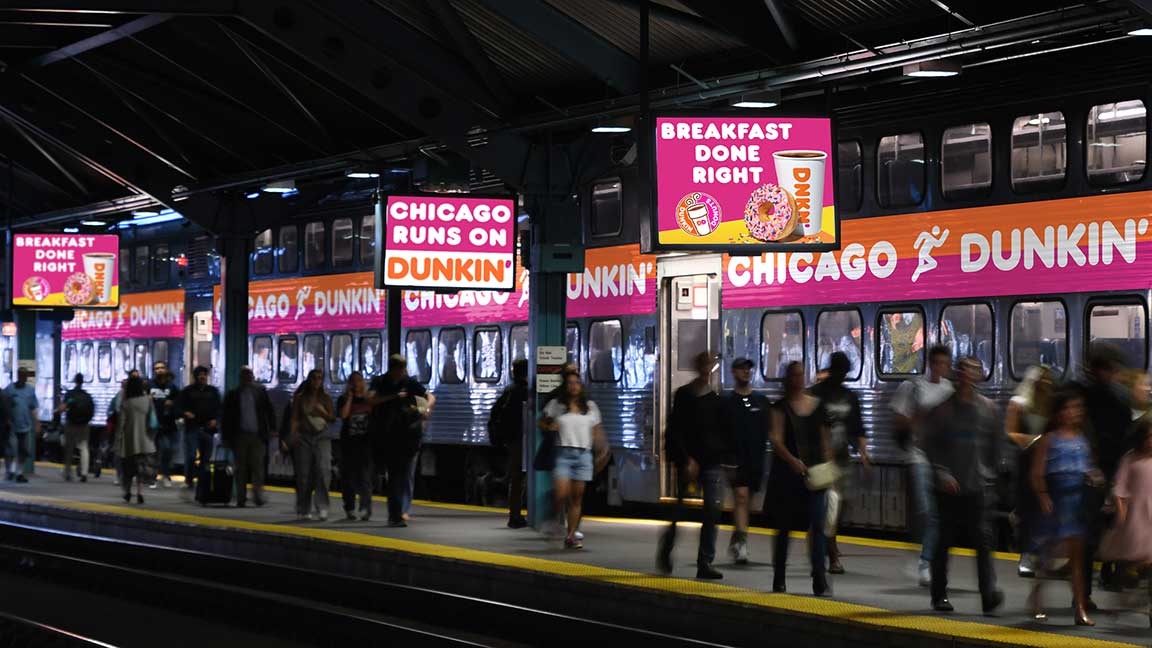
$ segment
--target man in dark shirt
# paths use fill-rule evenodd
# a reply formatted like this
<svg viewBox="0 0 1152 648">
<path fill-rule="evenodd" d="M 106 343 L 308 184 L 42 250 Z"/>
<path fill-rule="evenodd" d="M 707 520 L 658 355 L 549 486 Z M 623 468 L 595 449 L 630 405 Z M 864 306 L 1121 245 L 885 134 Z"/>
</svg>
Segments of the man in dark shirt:
<svg viewBox="0 0 1152 648">
<path fill-rule="evenodd" d="M 509 528 L 517 529 L 527 526 L 527 522 L 522 513 L 525 484 L 525 475 L 523 451 L 524 445 L 524 409 L 529 396 L 528 381 L 528 363 L 526 359 L 519 359 L 512 363 L 512 383 L 496 402 L 501 409 L 498 418 L 498 423 L 502 429 L 500 433 L 505 441 L 501 447 L 507 454 L 507 473 L 509 484 L 508 502 L 509 506 L 509 520 L 507 524 Z"/>
<path fill-rule="evenodd" d="M 254 373 L 249 367 L 243 367 L 239 374 L 239 386 L 227 393 L 223 402 L 222 433 L 223 441 L 235 453 L 237 507 L 246 507 L 248 483 L 252 483 L 253 501 L 257 507 L 265 504 L 264 492 L 265 460 L 267 445 L 275 427 L 275 414 L 266 389 L 255 381 Z"/>
<path fill-rule="evenodd" d="M 765 468 L 764 460 L 769 432 L 771 403 L 767 397 L 752 390 L 751 381 L 754 362 L 746 358 L 739 358 L 732 363 L 731 369 L 735 387 L 723 396 L 722 412 L 724 425 L 729 429 L 728 434 L 735 444 L 737 468 L 730 473 L 730 481 L 734 497 L 734 509 L 733 513 L 734 529 L 729 547 L 729 553 L 736 564 L 747 564 L 749 560 L 748 536 L 750 497 L 761 489 Z"/>
<path fill-rule="evenodd" d="M 976 545 L 978 577 L 983 613 L 991 615 L 1003 602 L 1003 593 L 996 588 L 996 578 L 992 555 L 993 533 L 989 520 L 989 508 L 994 502 L 994 488 L 1003 436 L 999 413 L 994 403 L 976 391 L 975 383 L 983 378 L 983 367 L 978 359 L 970 357 L 961 360 L 957 369 L 954 395 L 930 412 L 933 433 L 925 442 L 928 459 L 935 472 L 940 535 L 931 563 L 931 603 L 935 611 L 950 612 L 954 609 L 947 596 L 947 575 L 949 550 L 960 527 L 968 529 Z"/>
<path fill-rule="evenodd" d="M 193 370 L 193 383 L 180 392 L 179 409 L 185 421 L 184 446 L 185 489 L 193 489 L 196 476 L 196 459 L 198 451 L 201 464 L 211 459 L 210 455 L 213 447 L 213 435 L 217 432 L 222 401 L 219 389 L 208 383 L 209 371 L 206 367 L 198 366 Z"/>
<path fill-rule="evenodd" d="M 164 362 L 156 362 L 154 366 L 154 373 L 149 390 L 159 426 L 157 430 L 155 442 L 157 446 L 159 479 L 149 487 L 154 488 L 161 484 L 164 488 L 171 488 L 172 460 L 177 441 L 177 401 L 179 397 L 179 391 L 172 383 L 172 376 Z"/>
<path fill-rule="evenodd" d="M 419 439 L 410 439 L 411 430 L 402 428 L 402 409 L 413 406 L 412 400 L 417 396 L 427 399 L 427 411 L 431 412 L 436 398 L 426 390 L 423 385 L 408 374 L 406 357 L 398 354 L 389 356 L 387 372 L 373 379 L 370 386 L 369 402 L 373 405 L 373 420 L 376 427 L 371 433 L 382 449 L 383 459 L 388 472 L 388 496 L 389 526 L 405 528 L 412 495 L 414 477 L 415 459 L 419 451 Z"/>
<path fill-rule="evenodd" d="M 696 378 L 675 392 L 667 429 L 667 454 L 677 467 L 679 485 L 678 496 L 681 500 L 676 516 L 682 511 L 682 496 L 692 481 L 699 481 L 703 498 L 703 521 L 697 558 L 697 579 L 720 579 L 724 576 L 712 566 L 715 555 L 717 529 L 723 498 L 724 467 L 735 464 L 735 448 L 726 426 L 720 425 L 721 399 L 711 386 L 711 376 L 717 365 L 717 357 L 709 352 L 701 352 L 695 359 Z M 661 537 L 657 557 L 658 567 L 665 573 L 671 573 L 671 553 L 674 547 L 677 524 L 676 518 Z"/>
<path fill-rule="evenodd" d="M 841 478 L 829 493 L 834 493 L 841 503 L 845 502 L 844 493 L 852 488 L 849 482 L 850 458 L 850 445 L 855 444 L 863 466 L 871 466 L 868 452 L 860 402 L 855 393 L 843 384 L 851 370 L 851 362 L 844 352 L 835 352 L 830 357 L 826 376 L 810 390 L 813 395 L 820 399 L 829 419 L 830 439 L 835 460 L 841 470 Z M 827 538 L 827 550 L 829 561 L 829 574 L 844 574 L 833 525 Z"/>
</svg>

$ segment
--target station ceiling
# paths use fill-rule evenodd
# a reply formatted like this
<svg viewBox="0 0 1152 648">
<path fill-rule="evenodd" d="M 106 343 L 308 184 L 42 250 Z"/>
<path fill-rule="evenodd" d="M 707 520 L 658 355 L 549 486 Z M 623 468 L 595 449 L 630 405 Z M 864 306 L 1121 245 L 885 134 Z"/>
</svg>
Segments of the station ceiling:
<svg viewBox="0 0 1152 648">
<path fill-rule="evenodd" d="M 823 93 L 829 87 L 890 83 L 906 63 L 944 58 L 968 66 L 1004 65 L 1018 56 L 1113 42 L 1152 19 L 1152 0 L 1064 3 L 1040 0 L 652 0 L 648 54 L 642 57 L 639 0 L 9 0 L 0 10 L 0 205 L 18 226 L 67 223 L 87 213 L 123 212 L 148 203 L 172 206 L 180 196 L 224 189 L 248 190 L 272 179 L 339 173 L 355 165 L 409 167 L 413 159 L 445 150 L 470 158 L 494 178 L 516 186 L 528 151 L 546 131 L 584 132 L 596 120 L 626 119 L 635 112 L 645 83 L 653 108 L 725 105 L 731 98 L 768 90 L 799 96 Z"/>
</svg>

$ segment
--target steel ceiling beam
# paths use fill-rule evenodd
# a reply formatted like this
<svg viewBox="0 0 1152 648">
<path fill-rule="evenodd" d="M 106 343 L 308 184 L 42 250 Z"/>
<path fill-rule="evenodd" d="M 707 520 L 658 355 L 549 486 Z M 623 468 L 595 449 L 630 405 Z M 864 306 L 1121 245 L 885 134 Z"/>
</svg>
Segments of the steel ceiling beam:
<svg viewBox="0 0 1152 648">
<path fill-rule="evenodd" d="M 750 2 L 738 3 L 742 11 L 726 3 L 718 3 L 713 0 L 680 0 L 683 4 L 720 29 L 765 54 L 777 63 L 789 63 L 796 59 L 795 48 L 799 43 L 790 22 L 786 20 L 782 8 L 773 0 L 765 0 L 759 3 Z"/>
<path fill-rule="evenodd" d="M 173 16 L 165 14 L 150 14 L 130 21 L 124 24 L 91 37 L 86 38 L 61 48 L 34 58 L 25 64 L 29 67 L 41 67 L 77 56 L 84 53 L 127 38 L 168 21 Z"/>
<path fill-rule="evenodd" d="M 502 72 L 491 60 L 475 36 L 467 27 L 461 16 L 449 0 L 429 0 L 428 5 L 452 40 L 475 71 L 477 77 L 499 101 L 503 112 L 508 113 L 513 94 Z"/>
<path fill-rule="evenodd" d="M 26 130 L 13 120 L 7 119 L 10 128 L 16 133 L 31 147 L 47 160 L 58 172 L 78 189 L 81 195 L 87 195 L 90 193 L 87 187 L 58 160 L 34 137 Z"/>
<path fill-rule="evenodd" d="M 527 33 L 539 43 L 556 51 L 569 60 L 582 66 L 602 81 L 623 95 L 631 95 L 639 90 L 639 65 L 636 59 L 546 2 L 538 0 L 478 0 L 484 5 L 518 28 Z"/>
<path fill-rule="evenodd" d="M 228 15 L 234 12 L 240 0 L 12 0 L 11 5 L 0 9 L 5 12 L 44 12 L 77 15 L 104 16 L 108 14 L 162 14 L 185 15 Z"/>
</svg>

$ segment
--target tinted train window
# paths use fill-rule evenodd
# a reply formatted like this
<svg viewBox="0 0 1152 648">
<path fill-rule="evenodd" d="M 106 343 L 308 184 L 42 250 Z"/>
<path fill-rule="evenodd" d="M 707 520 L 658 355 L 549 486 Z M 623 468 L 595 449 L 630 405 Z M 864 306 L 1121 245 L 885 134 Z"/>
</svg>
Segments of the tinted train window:
<svg viewBox="0 0 1152 648">
<path fill-rule="evenodd" d="M 273 269 L 273 258 L 274 254 L 272 233 L 272 229 L 266 229 L 258 234 L 254 240 L 253 263 L 253 274 L 258 275 L 270 274 Z"/>
<path fill-rule="evenodd" d="M 503 358 L 501 329 L 496 328 L 479 328 L 475 331 L 473 348 L 474 360 L 474 376 L 477 381 L 488 382 L 496 382 L 500 380 Z"/>
<path fill-rule="evenodd" d="M 362 335 L 360 338 L 360 369 L 363 375 L 367 378 L 373 377 L 382 373 L 381 362 L 381 338 L 377 335 Z"/>
<path fill-rule="evenodd" d="M 619 235 L 622 229 L 622 216 L 621 183 L 618 179 L 594 184 L 592 188 L 592 196 L 590 230 L 592 237 L 603 237 Z"/>
<path fill-rule="evenodd" d="M 575 364 L 579 372 L 580 370 L 581 361 L 580 354 L 580 334 L 579 327 L 575 324 L 567 324 L 565 331 L 565 344 L 567 351 L 568 362 Z"/>
<path fill-rule="evenodd" d="M 1012 376 L 1020 381 L 1030 367 L 1040 364 L 1050 365 L 1059 376 L 1063 374 L 1067 365 L 1067 323 L 1065 306 L 1057 301 L 1021 302 L 1014 305 L 1011 312 L 1010 334 L 1009 343 Z"/>
<path fill-rule="evenodd" d="M 110 382 L 112 375 L 112 353 L 110 344 L 105 343 L 98 346 L 97 353 L 97 381 L 105 383 Z"/>
<path fill-rule="evenodd" d="M 620 380 L 622 373 L 622 361 L 623 357 L 621 324 L 619 320 L 609 320 L 592 323 L 589 330 L 589 379 L 594 382 L 616 382 Z"/>
<path fill-rule="evenodd" d="M 279 360 L 277 376 L 277 381 L 282 384 L 294 384 L 298 376 L 298 341 L 296 337 L 282 337 L 278 340 L 279 350 Z"/>
<path fill-rule="evenodd" d="M 330 363 L 329 373 L 331 382 L 335 384 L 343 384 L 355 368 L 355 357 L 351 334 L 337 334 L 331 336 Z"/>
<path fill-rule="evenodd" d="M 511 358 L 513 362 L 522 359 L 528 359 L 529 349 L 529 328 L 525 325 L 512 326 L 510 330 L 509 350 L 511 354 Z"/>
<path fill-rule="evenodd" d="M 988 123 L 976 123 L 946 128 L 941 139 L 941 180 L 943 196 L 952 199 L 962 199 L 986 196 L 991 188 L 991 129 Z"/>
<path fill-rule="evenodd" d="M 430 331 L 424 330 L 408 331 L 406 338 L 406 356 L 408 364 L 408 373 L 422 383 L 428 383 L 432 374 L 432 335 Z"/>
<path fill-rule="evenodd" d="M 295 272 L 298 267 L 298 232 L 295 225 L 282 227 L 279 231 L 279 239 L 277 251 L 278 257 L 278 268 L 280 272 L 285 273 Z"/>
<path fill-rule="evenodd" d="M 831 354 L 837 351 L 845 352 L 850 361 L 851 367 L 848 379 L 855 380 L 860 377 L 862 361 L 862 322 L 860 313 L 856 310 L 821 311 L 817 320 L 817 367 L 820 369 L 828 367 Z"/>
<path fill-rule="evenodd" d="M 196 352 L 196 359 L 195 366 L 206 368 L 212 370 L 213 350 L 213 343 L 210 341 L 197 341 Z"/>
<path fill-rule="evenodd" d="M 1088 333 L 1089 349 L 1098 344 L 1106 344 L 1119 350 L 1126 366 L 1142 370 L 1147 364 L 1147 321 L 1144 305 L 1136 303 L 1128 304 L 1099 304 L 1091 307 L 1088 320 Z"/>
<path fill-rule="evenodd" d="M 153 370 L 156 363 L 162 363 L 166 366 L 168 365 L 169 353 L 169 344 L 167 340 L 158 340 L 153 343 L 152 355 L 153 361 Z"/>
<path fill-rule="evenodd" d="M 837 142 L 837 204 L 843 204 L 845 209 L 852 211 L 858 210 L 862 200 L 863 185 L 862 178 L 862 152 L 860 142 L 855 140 Z"/>
<path fill-rule="evenodd" d="M 464 382 L 466 375 L 467 356 L 466 352 L 465 331 L 461 328 L 445 328 L 440 331 L 439 338 L 439 350 L 438 357 L 440 382 L 447 384 L 458 384 Z"/>
<path fill-rule="evenodd" d="M 325 366 L 324 361 L 325 343 L 323 335 L 306 335 L 304 339 L 303 352 L 300 361 L 300 369 L 301 375 L 306 377 L 314 369 L 324 370 Z"/>
<path fill-rule="evenodd" d="M 925 184 L 925 156 L 923 136 L 918 132 L 882 137 L 877 148 L 877 200 L 882 207 L 895 207 L 917 205 L 923 201 Z"/>
<path fill-rule="evenodd" d="M 332 263 L 334 267 L 343 267 L 352 265 L 354 250 L 354 230 L 351 218 L 341 218 L 333 221 L 332 226 Z"/>
<path fill-rule="evenodd" d="M 9 348 L 3 350 L 2 359 L 3 364 L 2 369 L 5 373 L 5 374 L 10 376 L 13 370 L 13 349 Z"/>
<path fill-rule="evenodd" d="M 1020 193 L 1057 190 L 1064 185 L 1067 161 L 1066 148 L 1066 131 L 1064 117 L 1060 111 L 1020 116 L 1014 122 L 1011 141 L 1011 176 L 1013 189 Z"/>
<path fill-rule="evenodd" d="M 322 222 L 309 223 L 305 226 L 304 241 L 304 269 L 309 270 L 319 268 L 323 266 L 325 262 L 324 226 Z"/>
<path fill-rule="evenodd" d="M 95 378 L 95 361 L 94 354 L 95 350 L 92 342 L 85 342 L 80 345 L 78 357 L 78 372 L 82 374 L 84 378 L 84 382 L 92 382 Z"/>
<path fill-rule="evenodd" d="M 877 326 L 878 343 L 877 348 L 878 357 L 877 372 L 881 375 L 923 374 L 925 358 L 925 332 L 923 315 L 918 309 L 908 311 L 886 311 L 879 314 Z"/>
<path fill-rule="evenodd" d="M 119 285 L 122 286 L 130 285 L 131 281 L 131 250 L 128 248 L 121 248 L 119 251 L 119 275 L 120 273 Z"/>
<path fill-rule="evenodd" d="M 375 248 L 375 216 L 365 216 L 361 220 L 359 248 L 360 246 L 360 262 L 365 268 L 370 267 L 374 264 Z"/>
<path fill-rule="evenodd" d="M 63 367 L 64 379 L 70 382 L 77 372 L 76 365 L 77 367 L 77 349 L 75 343 L 68 343 L 64 345 L 62 352 L 63 356 Z"/>
<path fill-rule="evenodd" d="M 252 345 L 252 355 L 250 367 L 254 374 L 256 381 L 264 384 L 268 384 L 272 381 L 274 370 L 273 364 L 274 364 L 272 344 L 272 338 L 269 336 L 258 336 L 253 338 Z"/>
<path fill-rule="evenodd" d="M 991 375 L 994 355 L 994 331 L 992 310 L 988 304 L 955 304 L 944 307 L 940 322 L 940 343 L 950 349 L 954 359 L 970 356 L 978 358 L 982 365 L 984 378 L 988 379 Z"/>
<path fill-rule="evenodd" d="M 134 347 L 134 363 L 133 367 L 140 372 L 142 376 L 146 376 L 151 366 L 149 350 L 147 344 L 136 344 Z"/>
<path fill-rule="evenodd" d="M 760 362 L 762 376 L 767 380 L 777 381 L 783 378 L 785 368 L 791 361 L 803 361 L 804 355 L 803 319 L 801 314 L 796 311 L 786 313 L 765 313 L 761 323 L 761 345 Z"/>
<path fill-rule="evenodd" d="M 163 284 L 168 282 L 169 278 L 170 249 L 167 244 L 153 246 L 151 261 L 151 280 L 153 284 Z"/>
<path fill-rule="evenodd" d="M 137 246 L 134 251 L 134 256 L 133 277 L 135 285 L 145 285 L 148 281 L 148 271 L 150 267 L 150 263 L 149 250 L 148 246 Z"/>
<path fill-rule="evenodd" d="M 1115 185 L 1136 182 L 1144 178 L 1146 163 L 1146 141 L 1147 118 L 1144 103 L 1138 99 L 1093 106 L 1089 112 L 1087 126 L 1087 169 L 1089 182 L 1095 185 Z"/>
</svg>

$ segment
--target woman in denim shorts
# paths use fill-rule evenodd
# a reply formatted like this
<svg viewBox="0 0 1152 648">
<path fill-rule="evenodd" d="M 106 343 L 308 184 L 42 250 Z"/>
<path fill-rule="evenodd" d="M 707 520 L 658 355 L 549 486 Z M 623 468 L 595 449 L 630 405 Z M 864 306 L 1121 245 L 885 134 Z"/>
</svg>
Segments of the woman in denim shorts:
<svg viewBox="0 0 1152 648">
<path fill-rule="evenodd" d="M 563 375 L 564 384 L 560 394 L 545 406 L 540 424 L 542 428 L 556 434 L 556 454 L 553 474 L 555 510 L 559 513 L 567 509 L 567 531 L 565 547 L 571 549 L 582 549 L 583 545 L 576 535 L 581 517 L 582 500 L 586 483 L 592 480 L 595 473 L 595 465 L 602 465 L 607 456 L 607 446 L 604 440 L 600 412 L 596 404 L 588 399 L 579 375 L 573 371 Z"/>
</svg>

